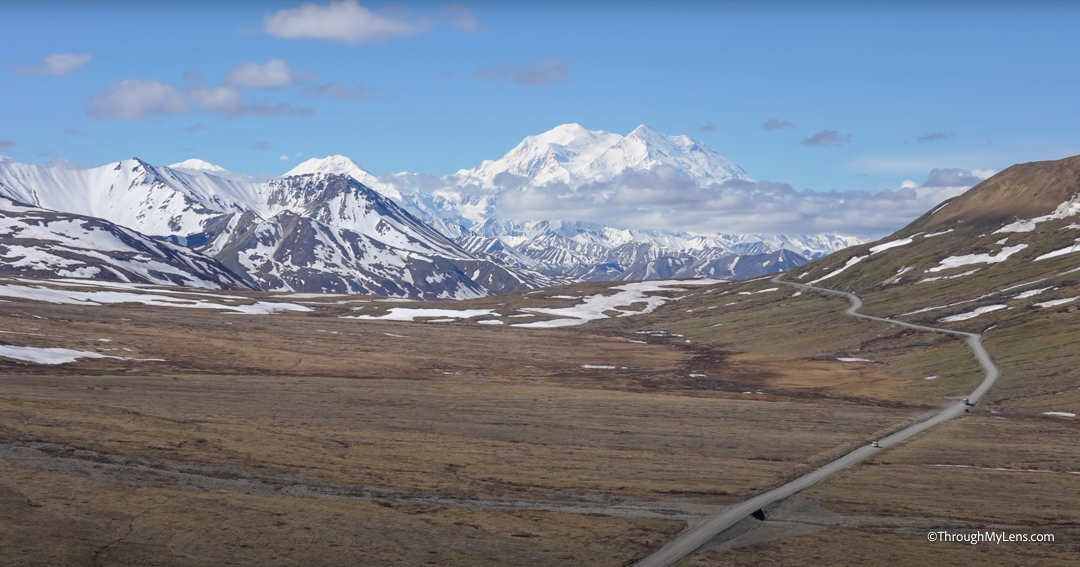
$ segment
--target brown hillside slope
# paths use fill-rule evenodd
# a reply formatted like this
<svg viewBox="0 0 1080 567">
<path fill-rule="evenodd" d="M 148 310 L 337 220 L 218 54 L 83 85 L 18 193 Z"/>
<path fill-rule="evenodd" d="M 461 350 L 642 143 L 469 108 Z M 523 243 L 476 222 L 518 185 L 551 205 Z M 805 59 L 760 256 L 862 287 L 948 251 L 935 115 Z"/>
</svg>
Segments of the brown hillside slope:
<svg viewBox="0 0 1080 567">
<path fill-rule="evenodd" d="M 981 183 L 942 207 L 916 221 L 909 228 L 918 230 L 931 228 L 955 221 L 962 221 L 980 225 L 999 224 L 1017 219 L 1033 218 L 1051 213 L 1060 204 L 1080 192 L 1080 155 L 1059 160 L 1025 163 L 1012 166 Z"/>
</svg>

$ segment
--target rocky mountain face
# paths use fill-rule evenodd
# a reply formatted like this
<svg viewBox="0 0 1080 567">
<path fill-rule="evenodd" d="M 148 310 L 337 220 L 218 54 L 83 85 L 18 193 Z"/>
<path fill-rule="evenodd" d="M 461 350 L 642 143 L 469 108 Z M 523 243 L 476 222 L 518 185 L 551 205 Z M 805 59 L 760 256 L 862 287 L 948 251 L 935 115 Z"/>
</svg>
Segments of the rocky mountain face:
<svg viewBox="0 0 1080 567">
<path fill-rule="evenodd" d="M 460 299 L 544 285 L 553 280 L 541 274 L 504 266 L 485 257 L 473 256 L 393 202 L 348 176 L 332 173 L 295 175 L 267 182 L 239 181 L 215 175 L 216 165 L 187 161 L 177 168 L 156 167 L 134 158 L 94 169 L 74 170 L 0 162 L 0 195 L 46 208 L 97 218 L 169 240 L 217 259 L 240 277 L 263 289 L 281 291 L 376 293 L 425 299 Z"/>
<path fill-rule="evenodd" d="M 25 205 L 0 197 L 0 273 L 8 276 L 37 277 L 88 278 L 102 281 L 186 286 L 214 289 L 253 289 L 253 283 L 227 268 L 217 261 L 185 247 L 154 239 L 99 218 L 63 213 Z"/>
</svg>

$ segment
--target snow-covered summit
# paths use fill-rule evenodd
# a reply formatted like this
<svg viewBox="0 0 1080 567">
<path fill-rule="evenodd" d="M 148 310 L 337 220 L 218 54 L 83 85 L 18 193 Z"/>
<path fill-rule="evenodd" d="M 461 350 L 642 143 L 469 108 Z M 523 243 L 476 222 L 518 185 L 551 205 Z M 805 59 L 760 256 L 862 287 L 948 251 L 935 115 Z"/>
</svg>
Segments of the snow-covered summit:
<svg viewBox="0 0 1080 567">
<path fill-rule="evenodd" d="M 605 181 L 626 170 L 643 171 L 659 166 L 671 166 L 695 180 L 721 182 L 734 179 L 752 180 L 738 165 L 704 145 L 686 136 L 668 136 L 646 125 L 641 125 L 617 142 L 591 163 L 586 175 L 591 180 Z"/>
<path fill-rule="evenodd" d="M 543 185 L 554 182 L 561 182 L 573 187 L 589 182 L 608 181 L 627 171 L 646 171 L 661 165 L 671 166 L 694 179 L 720 181 L 750 178 L 740 167 L 701 143 L 684 136 L 668 136 L 646 125 L 641 125 L 625 136 L 606 132 L 589 130 L 578 124 L 572 123 L 558 126 L 541 134 L 528 137 L 500 159 L 486 161 L 476 168 L 460 171 L 453 176 L 459 183 L 472 183 L 488 188 L 505 187 L 510 179 L 505 174 L 524 179 L 528 185 Z"/>
<path fill-rule="evenodd" d="M 372 174 L 358 165 L 354 160 L 342 155 L 333 155 L 323 158 L 312 158 L 298 165 L 283 175 L 285 177 L 313 174 L 330 174 L 347 175 L 370 187 L 378 179 Z"/>
<path fill-rule="evenodd" d="M 198 159 L 193 158 L 167 166 L 172 169 L 181 169 L 206 172 L 211 173 L 228 173 L 228 170 L 220 166 Z"/>
</svg>

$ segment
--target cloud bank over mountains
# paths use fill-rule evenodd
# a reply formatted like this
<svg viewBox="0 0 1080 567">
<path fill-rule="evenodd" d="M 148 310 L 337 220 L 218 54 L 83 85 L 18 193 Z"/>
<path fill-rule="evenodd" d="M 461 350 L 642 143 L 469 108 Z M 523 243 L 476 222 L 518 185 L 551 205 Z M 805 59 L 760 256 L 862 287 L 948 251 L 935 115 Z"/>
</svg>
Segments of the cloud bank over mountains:
<svg viewBox="0 0 1080 567">
<path fill-rule="evenodd" d="M 877 191 L 822 191 L 798 190 L 786 183 L 738 180 L 702 184 L 681 174 L 672 167 L 659 166 L 647 172 L 627 172 L 610 181 L 586 184 L 574 189 L 560 182 L 502 194 L 498 210 L 500 216 L 521 220 L 559 219 L 588 221 L 611 226 L 671 231 L 788 234 L 806 234 L 838 232 L 872 239 L 891 232 L 945 200 L 961 194 L 983 179 L 965 170 L 935 170 L 925 184 Z"/>
</svg>

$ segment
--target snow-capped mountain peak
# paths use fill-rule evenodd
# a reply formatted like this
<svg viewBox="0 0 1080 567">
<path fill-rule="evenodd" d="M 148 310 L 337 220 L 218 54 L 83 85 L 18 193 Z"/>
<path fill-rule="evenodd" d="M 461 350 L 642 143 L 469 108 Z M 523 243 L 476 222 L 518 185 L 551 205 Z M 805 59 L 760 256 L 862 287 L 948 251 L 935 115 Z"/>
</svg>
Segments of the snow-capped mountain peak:
<svg viewBox="0 0 1080 567">
<path fill-rule="evenodd" d="M 312 158 L 298 165 L 283 175 L 286 177 L 313 174 L 330 174 L 347 175 L 366 185 L 370 186 L 378 180 L 375 176 L 361 167 L 354 160 L 342 155 L 333 155 L 323 158 Z"/>
<path fill-rule="evenodd" d="M 640 125 L 592 162 L 585 177 L 591 180 L 608 180 L 626 170 L 645 171 L 660 166 L 672 167 L 695 179 L 722 182 L 734 179 L 751 180 L 744 170 L 728 159 L 704 145 L 686 136 L 668 136 L 646 125 Z"/>
<path fill-rule="evenodd" d="M 721 182 L 733 179 L 751 180 L 749 176 L 735 164 L 704 145 L 686 136 L 668 136 L 646 125 L 640 125 L 626 136 L 600 131 L 588 130 L 577 123 L 561 125 L 541 134 L 528 137 L 500 159 L 486 162 L 471 170 L 460 170 L 454 177 L 458 182 L 476 184 L 489 189 L 504 187 L 503 173 L 524 178 L 533 186 L 559 182 L 575 187 L 584 183 L 610 181 L 628 170 L 647 171 L 659 166 L 670 166 L 695 179 Z"/>
<path fill-rule="evenodd" d="M 166 166 L 172 169 L 182 169 L 194 171 L 199 171 L 211 173 L 228 173 L 228 170 L 220 166 L 196 158 L 192 158 L 184 161 Z"/>
</svg>

